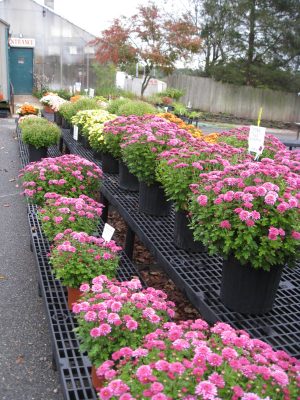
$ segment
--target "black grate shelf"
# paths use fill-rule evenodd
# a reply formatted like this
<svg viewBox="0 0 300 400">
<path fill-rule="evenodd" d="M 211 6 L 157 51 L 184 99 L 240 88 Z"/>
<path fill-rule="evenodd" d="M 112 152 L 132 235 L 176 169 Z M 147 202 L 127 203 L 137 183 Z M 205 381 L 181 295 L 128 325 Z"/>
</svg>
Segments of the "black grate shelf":
<svg viewBox="0 0 300 400">
<path fill-rule="evenodd" d="M 37 207 L 28 203 L 28 218 L 31 235 L 31 247 L 35 255 L 38 272 L 38 280 L 40 294 L 43 298 L 52 341 L 53 360 L 59 373 L 61 389 L 65 400 L 95 400 L 98 398 L 92 386 L 90 377 L 91 365 L 88 357 L 81 352 L 79 346 L 79 342 L 74 332 L 76 325 L 72 313 L 68 310 L 66 289 L 61 284 L 53 275 L 49 264 L 47 255 L 50 250 L 50 245 L 43 233 L 37 217 Z M 117 277 L 120 281 L 125 281 L 129 280 L 133 277 L 139 277 L 144 288 L 146 286 L 141 277 L 125 253 L 121 252 L 120 266 L 118 270 Z M 28 150 L 26 145 L 21 141 L 20 130 L 17 126 L 17 136 L 20 150 L 21 162 L 23 167 L 28 164 Z M 52 157 L 60 155 L 58 148 L 54 146 L 49 149 L 48 155 Z M 99 227 L 99 236 L 103 229 L 103 222 Z"/>
<path fill-rule="evenodd" d="M 39 286 L 44 302 L 52 339 L 52 349 L 55 363 L 60 375 L 60 381 L 63 394 L 66 400 L 81 400 L 98 399 L 91 385 L 90 374 L 91 365 L 88 357 L 82 354 L 79 347 L 79 342 L 74 332 L 76 326 L 72 314 L 68 309 L 66 291 L 59 281 L 52 274 L 47 255 L 51 249 L 48 241 L 43 234 L 37 217 L 35 205 L 28 205 L 28 217 L 31 234 L 32 245 L 38 267 L 39 281 Z M 122 251 L 120 266 L 116 277 L 121 281 L 129 280 L 134 276 L 141 278 L 126 255 Z M 99 228 L 99 232 L 103 229 L 103 223 Z"/>
<path fill-rule="evenodd" d="M 208 322 L 213 323 L 220 320 L 232 324 L 235 328 L 247 330 L 252 336 L 266 341 L 276 349 L 283 349 L 295 357 L 300 357 L 300 311 L 299 307 L 300 301 L 300 264 L 294 269 L 286 269 L 283 274 L 274 307 L 272 311 L 262 316 L 247 316 L 231 311 L 222 304 L 219 298 L 222 262 L 222 258 L 210 256 L 206 253 L 191 253 L 177 248 L 173 243 L 174 212 L 167 217 L 153 217 L 140 213 L 138 209 L 138 194 L 121 190 L 118 185 L 118 176 L 106 174 L 101 189 L 102 194 L 111 205 L 115 206 L 128 225 L 139 237 L 155 258 L 164 268 L 176 285 L 180 288 Z M 81 144 L 76 142 L 68 130 L 63 130 L 63 139 L 70 152 L 94 161 L 92 152 L 84 148 Z M 95 162 L 101 166 L 101 162 Z"/>
</svg>

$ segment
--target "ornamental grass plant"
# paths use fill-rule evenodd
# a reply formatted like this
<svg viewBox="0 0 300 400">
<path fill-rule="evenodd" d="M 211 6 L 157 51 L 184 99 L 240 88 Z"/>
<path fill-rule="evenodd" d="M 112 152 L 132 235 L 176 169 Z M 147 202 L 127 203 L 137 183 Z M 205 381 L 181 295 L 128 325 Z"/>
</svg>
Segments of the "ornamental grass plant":
<svg viewBox="0 0 300 400">
<path fill-rule="evenodd" d="M 61 280 L 62 284 L 68 287 L 75 288 L 79 288 L 82 283 L 91 283 L 92 279 L 100 274 L 105 274 L 110 278 L 115 277 L 119 262 L 118 252 L 122 249 L 113 241 L 106 242 L 103 238 L 93 236 L 89 236 L 86 232 L 75 232 L 71 229 L 67 229 L 55 236 L 50 255 L 50 262 L 56 278 Z"/>
<path fill-rule="evenodd" d="M 192 226 L 196 240 L 200 240 L 208 247 L 210 254 L 220 254 L 226 258 L 232 255 L 243 264 L 250 263 L 253 268 L 261 268 L 267 271 L 276 266 L 293 265 L 300 255 L 300 220 L 299 216 L 300 194 L 300 181 L 299 174 L 294 173 L 287 165 L 280 164 L 268 158 L 264 158 L 259 162 L 248 161 L 241 164 L 228 166 L 221 171 L 215 171 L 201 174 L 198 180 L 190 186 L 193 193 L 190 209 L 192 216 Z"/>
<path fill-rule="evenodd" d="M 234 329 L 227 324 L 219 322 L 210 328 L 205 321 L 199 319 L 194 321 L 185 321 L 178 324 L 170 322 L 165 323 L 163 327 L 146 336 L 141 346 L 137 348 L 124 347 L 113 353 L 111 358 L 100 365 L 97 371 L 98 376 L 105 379 L 105 385 L 99 392 L 100 400 L 114 399 L 127 400 L 139 399 L 166 400 L 173 399 L 196 400 L 276 400 L 298 399 L 299 391 L 299 374 L 300 362 L 283 351 L 275 351 L 269 345 L 258 339 L 253 339 L 244 331 Z"/>
<path fill-rule="evenodd" d="M 45 203 L 43 207 L 38 209 L 38 216 L 42 226 L 43 231 L 49 240 L 52 241 L 57 234 L 64 231 L 69 228 L 77 232 L 85 232 L 89 234 L 94 234 L 97 230 L 102 212 L 103 205 L 85 195 L 81 195 L 77 198 L 66 197 L 55 193 L 49 192 L 45 194 Z"/>
<path fill-rule="evenodd" d="M 174 316 L 174 303 L 167 300 L 167 296 L 163 291 L 152 288 L 142 289 L 141 282 L 136 277 L 129 281 L 120 282 L 116 280 L 110 280 L 104 275 L 93 278 L 92 285 L 85 284 L 81 285 L 80 289 L 84 294 L 81 301 L 73 305 L 73 312 L 77 315 L 78 327 L 76 330 L 82 344 L 82 350 L 87 351 L 89 357 L 93 365 L 97 367 L 106 360 L 116 351 L 125 346 L 137 348 L 142 342 L 144 336 L 159 327 L 170 318 Z"/>
<path fill-rule="evenodd" d="M 97 194 L 103 174 L 101 169 L 95 164 L 77 155 L 63 155 L 63 156 L 52 158 L 46 158 L 41 161 L 29 164 L 20 171 L 20 176 L 22 180 L 22 185 L 24 190 L 23 194 L 32 202 L 41 205 L 45 202 L 44 195 L 49 192 L 54 192 L 65 196 L 76 197 L 84 194 L 92 197 Z"/>
</svg>

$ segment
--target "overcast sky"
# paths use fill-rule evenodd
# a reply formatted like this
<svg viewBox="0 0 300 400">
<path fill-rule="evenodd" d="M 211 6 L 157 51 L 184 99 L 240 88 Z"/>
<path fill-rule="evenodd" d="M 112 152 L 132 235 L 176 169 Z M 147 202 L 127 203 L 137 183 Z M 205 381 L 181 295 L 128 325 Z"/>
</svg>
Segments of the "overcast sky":
<svg viewBox="0 0 300 400">
<path fill-rule="evenodd" d="M 54 10 L 58 13 L 77 25 L 95 35 L 99 35 L 101 31 L 109 26 L 113 19 L 122 16 L 120 15 L 130 16 L 134 14 L 139 4 L 149 4 L 149 1 L 145 0 L 54 0 Z M 39 3 L 44 4 L 44 0 L 37 0 Z M 175 0 L 179 5 L 182 0 Z M 174 0 L 168 0 L 170 4 L 174 2 Z"/>
</svg>

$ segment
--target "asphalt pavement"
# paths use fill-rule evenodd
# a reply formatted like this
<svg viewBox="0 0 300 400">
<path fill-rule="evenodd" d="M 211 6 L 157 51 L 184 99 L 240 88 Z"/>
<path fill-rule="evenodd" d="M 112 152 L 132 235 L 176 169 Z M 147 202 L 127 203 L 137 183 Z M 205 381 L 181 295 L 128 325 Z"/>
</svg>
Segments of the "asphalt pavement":
<svg viewBox="0 0 300 400">
<path fill-rule="evenodd" d="M 34 256 L 30 249 L 30 236 L 27 218 L 26 202 L 20 194 L 21 186 L 17 178 L 20 167 L 18 144 L 15 133 L 15 123 L 13 119 L 0 119 L 0 400 L 62 400 L 57 373 L 52 370 L 52 357 L 50 337 L 42 298 L 38 297 L 37 272 Z"/>
</svg>

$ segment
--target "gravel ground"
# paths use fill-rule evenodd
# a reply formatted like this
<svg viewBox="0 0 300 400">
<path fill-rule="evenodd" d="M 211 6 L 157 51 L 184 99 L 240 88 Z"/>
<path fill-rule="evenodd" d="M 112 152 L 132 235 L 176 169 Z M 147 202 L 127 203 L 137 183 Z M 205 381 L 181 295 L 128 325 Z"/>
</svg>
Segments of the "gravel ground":
<svg viewBox="0 0 300 400">
<path fill-rule="evenodd" d="M 38 297 L 37 286 L 37 275 L 34 257 L 29 248 L 29 230 L 26 212 L 26 204 L 20 193 L 17 177 L 20 166 L 17 142 L 15 138 L 15 124 L 13 119 L 0 119 L 0 264 L 0 372 L 0 400 L 59 400 L 63 398 L 60 392 L 57 373 L 52 370 L 52 357 L 50 337 L 42 299 Z"/>
</svg>

